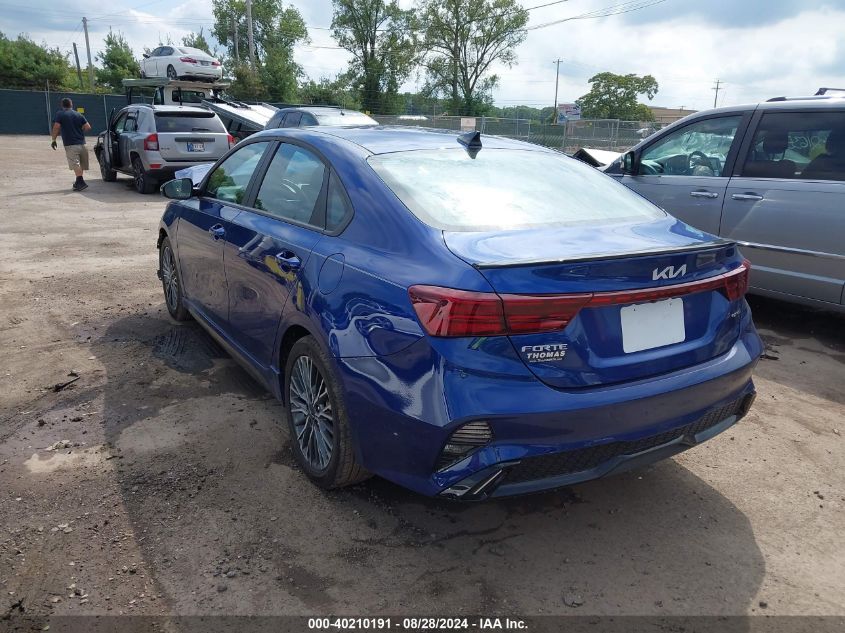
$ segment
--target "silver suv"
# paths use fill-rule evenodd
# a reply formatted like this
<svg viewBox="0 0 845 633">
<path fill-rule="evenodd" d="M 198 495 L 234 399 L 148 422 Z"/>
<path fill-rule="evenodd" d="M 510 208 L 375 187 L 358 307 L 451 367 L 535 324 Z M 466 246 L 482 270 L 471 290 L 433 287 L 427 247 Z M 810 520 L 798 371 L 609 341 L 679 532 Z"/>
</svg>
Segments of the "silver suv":
<svg viewBox="0 0 845 633">
<path fill-rule="evenodd" d="M 172 179 L 177 170 L 205 163 L 212 163 L 224 155 L 235 142 L 215 113 L 202 107 L 133 104 L 113 115 L 107 130 L 99 134 L 94 150 L 98 160 L 103 180 L 115 181 L 118 171 L 132 176 L 137 192 L 146 194 L 156 191 L 160 183 Z"/>
<path fill-rule="evenodd" d="M 760 104 L 720 108 L 692 114 L 642 141 L 604 171 L 675 216 L 699 229 L 739 242 L 745 255 L 752 262 L 751 291 L 785 300 L 845 312 L 845 97 L 822 92 L 814 97 L 788 98 L 780 97 Z"/>
</svg>

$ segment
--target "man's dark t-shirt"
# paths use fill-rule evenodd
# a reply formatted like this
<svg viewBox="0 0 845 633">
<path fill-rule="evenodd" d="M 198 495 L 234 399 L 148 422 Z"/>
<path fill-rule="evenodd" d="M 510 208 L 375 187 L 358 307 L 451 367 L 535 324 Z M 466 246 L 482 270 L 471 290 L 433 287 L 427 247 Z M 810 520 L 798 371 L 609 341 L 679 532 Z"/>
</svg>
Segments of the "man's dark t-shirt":
<svg viewBox="0 0 845 633">
<path fill-rule="evenodd" d="M 53 120 L 54 123 L 59 123 L 61 127 L 60 132 L 64 146 L 85 144 L 85 137 L 82 128 L 87 122 L 84 116 L 75 110 L 63 109 L 57 112 Z"/>
</svg>

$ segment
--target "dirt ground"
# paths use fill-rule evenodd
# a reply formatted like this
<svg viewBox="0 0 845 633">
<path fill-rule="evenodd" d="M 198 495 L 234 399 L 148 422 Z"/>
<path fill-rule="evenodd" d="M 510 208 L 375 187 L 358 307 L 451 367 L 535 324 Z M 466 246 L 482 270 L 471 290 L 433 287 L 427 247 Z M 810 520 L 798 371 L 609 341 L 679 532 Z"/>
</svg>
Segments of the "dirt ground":
<svg viewBox="0 0 845 633">
<path fill-rule="evenodd" d="M 768 351 L 755 373 L 759 396 L 748 418 L 711 442 L 647 469 L 543 495 L 468 505 L 429 500 L 378 479 L 328 494 L 309 484 L 292 462 L 276 403 L 194 323 L 179 325 L 168 318 L 157 276 L 156 230 L 165 200 L 135 193 L 126 177 L 107 184 L 91 171 L 88 191 L 74 194 L 62 152 L 52 152 L 46 137 L 0 137 L 0 351 L 0 618 L 5 614 L 375 614 L 379 613 L 624 614 L 845 614 L 845 318 L 757 298 L 750 300 Z"/>
</svg>

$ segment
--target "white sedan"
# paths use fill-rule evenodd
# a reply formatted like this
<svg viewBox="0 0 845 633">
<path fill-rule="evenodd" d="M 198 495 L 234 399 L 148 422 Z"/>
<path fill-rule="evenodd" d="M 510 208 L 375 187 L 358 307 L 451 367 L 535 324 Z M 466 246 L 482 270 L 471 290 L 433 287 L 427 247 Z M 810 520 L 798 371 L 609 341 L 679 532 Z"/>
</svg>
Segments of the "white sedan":
<svg viewBox="0 0 845 633">
<path fill-rule="evenodd" d="M 221 62 L 202 50 L 190 47 L 166 45 L 158 47 L 148 54 L 144 54 L 140 64 L 142 77 L 167 77 L 174 80 L 179 79 L 199 79 L 214 81 L 221 79 L 223 74 Z"/>
</svg>

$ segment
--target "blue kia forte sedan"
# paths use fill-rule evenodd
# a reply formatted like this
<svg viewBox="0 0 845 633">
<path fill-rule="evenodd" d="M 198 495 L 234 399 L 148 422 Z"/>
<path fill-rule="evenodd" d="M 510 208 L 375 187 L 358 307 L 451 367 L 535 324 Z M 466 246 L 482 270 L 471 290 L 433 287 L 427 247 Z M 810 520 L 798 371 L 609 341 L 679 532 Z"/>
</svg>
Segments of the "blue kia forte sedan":
<svg viewBox="0 0 845 633">
<path fill-rule="evenodd" d="M 751 373 L 763 349 L 744 298 L 750 268 L 734 244 L 687 226 L 595 169 L 549 149 L 503 138 L 421 129 L 320 127 L 269 130 L 247 138 L 219 160 L 197 187 L 189 179 L 167 182 L 162 193 L 172 199 L 162 218 L 158 240 L 161 278 L 168 310 L 176 321 L 193 317 L 283 403 L 292 449 L 305 474 L 326 489 L 355 483 L 374 473 L 423 494 L 470 500 L 538 491 L 596 478 L 673 455 L 723 432 L 746 414 L 755 396 Z"/>
</svg>

